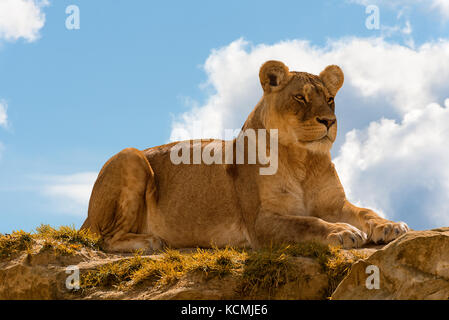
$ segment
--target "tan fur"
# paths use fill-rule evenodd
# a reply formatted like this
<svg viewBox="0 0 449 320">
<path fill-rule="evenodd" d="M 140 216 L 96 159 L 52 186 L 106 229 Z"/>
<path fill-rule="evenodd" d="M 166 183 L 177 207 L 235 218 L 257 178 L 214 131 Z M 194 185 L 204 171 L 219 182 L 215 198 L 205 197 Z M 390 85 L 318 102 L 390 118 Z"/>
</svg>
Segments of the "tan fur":
<svg viewBox="0 0 449 320">
<path fill-rule="evenodd" d="M 333 99 L 343 83 L 343 73 L 338 66 L 329 66 L 318 76 L 302 72 L 291 72 L 282 62 L 268 61 L 260 69 L 260 81 L 265 93 L 249 116 L 242 129 L 277 129 L 279 136 L 278 156 L 279 160 L 277 172 L 272 175 L 260 175 L 259 169 L 265 166 L 260 163 L 252 164 L 225 164 L 223 155 L 223 164 L 173 164 L 170 158 L 170 152 L 175 143 L 160 146 L 141 151 L 134 149 L 125 149 L 110 159 L 103 167 L 94 186 L 90 200 L 88 217 L 82 227 L 103 235 L 106 251 L 131 251 L 135 249 L 156 250 L 168 245 L 172 247 L 249 246 L 255 248 L 275 243 L 293 243 L 310 240 L 351 248 L 361 246 L 367 241 L 388 242 L 408 231 L 407 224 L 385 220 L 369 209 L 359 208 L 348 202 L 343 189 L 331 160 L 330 149 L 336 137 L 337 127 Z M 209 145 L 220 159 L 225 152 L 225 141 L 201 141 L 203 148 Z M 236 151 L 236 140 L 227 143 Z"/>
</svg>

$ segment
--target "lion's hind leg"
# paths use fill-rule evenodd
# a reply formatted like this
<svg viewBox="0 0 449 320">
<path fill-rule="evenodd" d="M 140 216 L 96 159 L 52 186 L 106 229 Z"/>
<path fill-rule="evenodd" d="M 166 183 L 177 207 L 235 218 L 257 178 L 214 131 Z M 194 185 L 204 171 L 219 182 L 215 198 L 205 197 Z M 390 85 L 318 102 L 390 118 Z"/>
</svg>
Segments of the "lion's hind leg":
<svg viewBox="0 0 449 320">
<path fill-rule="evenodd" d="M 156 190 L 153 171 L 149 163 L 141 151 L 128 147 L 110 159 L 101 170 L 93 189 L 89 206 L 88 220 L 92 231 L 99 233 L 103 239 L 103 250 L 110 252 L 130 252 L 141 249 L 148 253 L 163 248 L 163 241 L 151 234 L 148 225 L 147 201 L 153 201 Z"/>
</svg>

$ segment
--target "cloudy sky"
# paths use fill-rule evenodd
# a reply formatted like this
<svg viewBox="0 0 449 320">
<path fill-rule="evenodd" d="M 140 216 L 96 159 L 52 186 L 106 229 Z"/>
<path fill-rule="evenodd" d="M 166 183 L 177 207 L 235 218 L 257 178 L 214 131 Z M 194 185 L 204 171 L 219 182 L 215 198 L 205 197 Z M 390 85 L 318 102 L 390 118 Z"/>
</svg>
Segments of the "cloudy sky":
<svg viewBox="0 0 449 320">
<path fill-rule="evenodd" d="M 16 229 L 31 230 L 41 223 L 81 225 L 87 214 L 87 205 L 92 185 L 100 168 L 109 157 L 126 147 L 145 148 L 188 137 L 220 137 L 226 129 L 239 129 L 262 94 L 258 78 L 258 68 L 267 59 L 283 60 L 292 70 L 318 73 L 328 64 L 339 64 L 345 73 L 345 83 L 336 99 L 339 133 L 332 154 L 349 199 L 358 204 L 375 209 L 388 218 L 405 221 L 415 230 L 449 225 L 449 84 L 449 0 L 367 0 L 277 1 L 275 6 L 272 1 L 174 1 L 116 0 L 0 0 L 0 233 Z M 74 4 L 80 9 L 80 29 L 66 29 L 67 7 Z M 378 28 L 372 19 L 373 5 L 377 6 L 380 18 Z"/>
</svg>

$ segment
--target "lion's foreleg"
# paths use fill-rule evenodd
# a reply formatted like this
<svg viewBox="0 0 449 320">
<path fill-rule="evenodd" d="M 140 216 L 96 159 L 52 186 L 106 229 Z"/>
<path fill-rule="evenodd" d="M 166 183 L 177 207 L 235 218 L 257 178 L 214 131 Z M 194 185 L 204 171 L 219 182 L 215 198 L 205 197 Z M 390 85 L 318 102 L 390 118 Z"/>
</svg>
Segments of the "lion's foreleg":
<svg viewBox="0 0 449 320">
<path fill-rule="evenodd" d="M 307 242 L 310 241 L 334 245 L 341 245 L 346 248 L 360 247 L 365 243 L 366 235 L 356 228 L 348 224 L 342 223 L 331 223 L 316 217 L 306 216 L 300 216 L 282 215 L 270 212 L 265 212 L 261 211 L 258 216 L 255 223 L 255 231 L 258 247 L 274 244 Z"/>
</svg>

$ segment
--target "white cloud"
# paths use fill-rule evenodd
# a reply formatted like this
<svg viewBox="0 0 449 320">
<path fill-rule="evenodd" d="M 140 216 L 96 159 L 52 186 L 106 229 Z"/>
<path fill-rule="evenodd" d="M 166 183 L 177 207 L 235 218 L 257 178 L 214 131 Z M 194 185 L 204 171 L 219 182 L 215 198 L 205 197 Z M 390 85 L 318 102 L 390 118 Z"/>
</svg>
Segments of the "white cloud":
<svg viewBox="0 0 449 320">
<path fill-rule="evenodd" d="M 48 176 L 37 178 L 42 181 L 42 185 L 40 189 L 40 192 L 51 199 L 52 203 L 60 212 L 85 216 L 87 215 L 87 209 L 91 191 L 94 183 L 97 177 L 98 173 L 94 172 L 85 172 L 68 175 Z"/>
<path fill-rule="evenodd" d="M 445 19 L 449 19 L 449 1 L 445 0 L 433 0 L 432 4 L 432 8 L 438 11 Z"/>
<path fill-rule="evenodd" d="M 339 119 L 339 135 L 334 152 L 339 151 L 339 145 L 343 145 L 338 160 L 341 178 L 350 192 L 350 199 L 360 204 L 379 209 L 388 217 L 407 221 L 414 227 L 447 224 L 448 220 L 444 212 L 449 192 L 447 185 L 449 173 L 443 169 L 449 158 L 448 154 L 440 147 L 443 142 L 443 133 L 448 137 L 449 121 L 447 109 L 431 103 L 445 100 L 447 96 L 447 84 L 449 80 L 449 42 L 445 40 L 425 44 L 415 49 L 376 38 L 368 39 L 351 38 L 330 42 L 326 47 L 316 47 L 305 41 L 298 40 L 281 42 L 271 45 L 264 44 L 253 46 L 241 39 L 211 53 L 204 66 L 207 76 L 205 87 L 214 91 L 203 104 L 193 101 L 191 110 L 176 117 L 173 122 L 171 140 L 186 138 L 221 137 L 224 129 L 239 128 L 262 95 L 258 77 L 259 66 L 266 60 L 273 59 L 284 61 L 292 70 L 305 71 L 317 74 L 328 64 L 339 64 L 345 73 L 345 83 L 336 100 Z M 421 200 L 423 212 L 416 206 L 412 208 L 408 207 L 410 201 L 416 198 Z M 380 169 L 388 177 L 380 179 Z M 421 188 L 425 190 L 420 196 L 415 195 Z M 421 138 L 412 140 L 419 133 Z M 416 118 L 424 123 L 418 125 Z M 434 127 L 431 121 L 437 121 Z M 414 213 L 407 216 L 409 210 Z"/>
<path fill-rule="evenodd" d="M 400 123 L 389 119 L 372 122 L 365 130 L 354 130 L 346 134 L 346 141 L 341 149 L 340 154 L 334 161 L 347 194 L 349 198 L 368 206 L 380 208 L 391 217 L 401 220 L 418 220 L 420 224 L 430 227 L 445 226 L 449 225 L 449 166 L 449 150 L 446 146 L 449 133 L 449 99 L 445 99 L 445 107 L 432 103 L 423 108 L 407 112 Z"/>
<path fill-rule="evenodd" d="M 42 8 L 50 3 L 46 0 L 0 0 L 0 39 L 3 38 L 9 41 L 15 41 L 21 38 L 23 38 L 30 42 L 38 39 L 40 29 L 45 25 L 45 15 L 42 10 Z"/>
<path fill-rule="evenodd" d="M 0 100 L 0 126 L 4 128 L 7 128 L 8 126 L 7 105 L 7 104 L 4 100 Z"/>
</svg>

